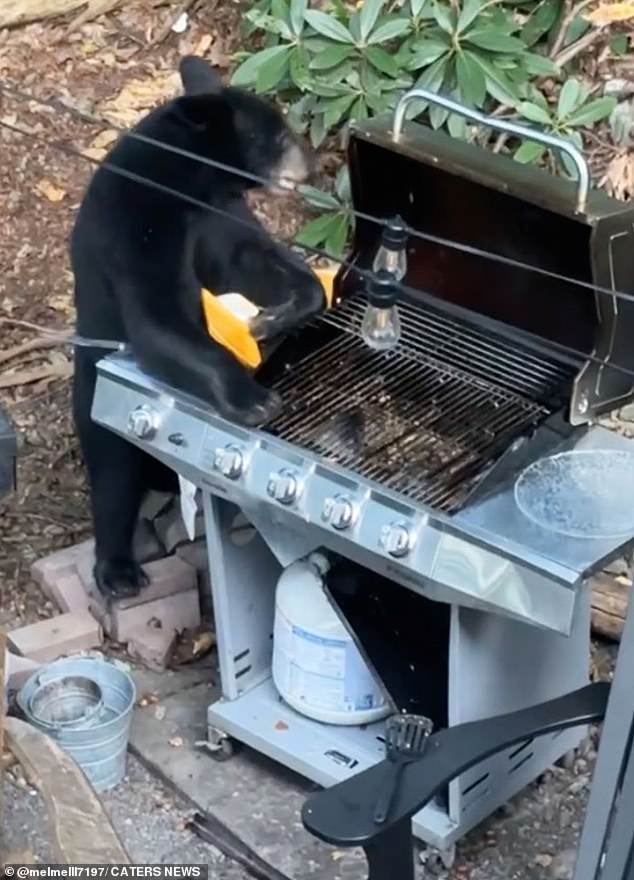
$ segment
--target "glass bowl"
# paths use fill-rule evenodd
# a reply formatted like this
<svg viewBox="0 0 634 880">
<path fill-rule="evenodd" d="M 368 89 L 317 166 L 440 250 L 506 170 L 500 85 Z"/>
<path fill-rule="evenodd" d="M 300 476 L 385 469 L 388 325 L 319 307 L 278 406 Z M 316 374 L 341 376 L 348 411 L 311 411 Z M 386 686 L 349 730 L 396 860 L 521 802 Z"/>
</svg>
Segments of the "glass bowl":
<svg viewBox="0 0 634 880">
<path fill-rule="evenodd" d="M 520 511 L 530 520 L 542 528 L 570 537 L 586 539 L 606 539 L 634 536 L 634 452 L 608 450 L 578 450 L 561 453 L 535 461 L 522 472 L 515 483 L 515 500 Z"/>
</svg>

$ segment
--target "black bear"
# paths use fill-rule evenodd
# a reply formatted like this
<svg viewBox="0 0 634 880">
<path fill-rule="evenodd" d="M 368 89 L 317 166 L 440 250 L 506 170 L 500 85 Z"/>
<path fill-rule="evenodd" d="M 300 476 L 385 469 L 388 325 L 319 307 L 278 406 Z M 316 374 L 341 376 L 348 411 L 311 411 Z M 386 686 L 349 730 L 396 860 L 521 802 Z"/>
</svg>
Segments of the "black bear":
<svg viewBox="0 0 634 880">
<path fill-rule="evenodd" d="M 195 155 L 189 156 L 123 135 L 104 161 L 134 175 L 153 180 L 162 190 L 98 167 L 83 198 L 72 235 L 70 253 L 74 276 L 78 334 L 87 338 L 130 341 L 137 362 L 151 375 L 206 401 L 225 417 L 249 425 L 261 424 L 273 417 L 281 405 L 277 395 L 261 386 L 231 355 L 208 337 L 203 321 L 201 286 L 217 293 L 238 291 L 262 308 L 253 329 L 257 339 L 266 340 L 302 323 L 326 306 L 321 283 L 296 254 L 271 239 L 246 205 L 245 192 L 268 179 L 273 190 L 288 189 L 308 176 L 308 161 L 277 109 L 260 98 L 223 85 L 213 69 L 201 59 L 190 57 L 181 60 L 180 71 L 185 94 L 150 113 L 133 129 L 141 135 Z M 76 351 L 73 396 L 74 417 L 90 483 L 96 545 L 95 579 L 101 592 L 112 597 L 136 595 L 147 580 L 132 555 L 132 539 L 142 498 L 150 488 L 177 488 L 175 475 L 138 448 L 95 424 L 90 415 L 96 379 L 96 363 L 104 353 L 101 349 L 81 348 Z M 225 217 L 166 192 L 169 188 L 232 216 Z M 246 176 L 213 165 L 205 159 L 232 167 Z"/>
</svg>

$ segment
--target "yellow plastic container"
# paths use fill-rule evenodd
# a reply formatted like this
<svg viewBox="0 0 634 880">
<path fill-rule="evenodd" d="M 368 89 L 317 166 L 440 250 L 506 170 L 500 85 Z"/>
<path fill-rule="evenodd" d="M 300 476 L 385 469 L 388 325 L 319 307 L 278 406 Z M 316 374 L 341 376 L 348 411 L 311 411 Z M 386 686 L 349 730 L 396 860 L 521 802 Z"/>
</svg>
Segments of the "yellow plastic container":
<svg viewBox="0 0 634 880">
<path fill-rule="evenodd" d="M 207 290 L 202 289 L 202 304 L 208 333 L 217 342 L 233 354 L 241 363 L 254 370 L 263 362 L 258 342 L 251 335 L 248 322 L 259 313 L 259 308 L 239 293 L 231 293 L 216 295 Z M 336 266 L 323 269 L 314 271 L 324 289 L 328 309 L 332 304 L 335 278 L 337 271 Z"/>
</svg>

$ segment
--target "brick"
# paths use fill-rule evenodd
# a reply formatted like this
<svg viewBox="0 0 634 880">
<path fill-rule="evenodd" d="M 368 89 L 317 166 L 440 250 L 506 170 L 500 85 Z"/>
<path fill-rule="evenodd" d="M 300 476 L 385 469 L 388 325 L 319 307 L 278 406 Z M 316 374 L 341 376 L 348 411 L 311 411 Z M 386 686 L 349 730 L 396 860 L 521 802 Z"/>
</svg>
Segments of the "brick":
<svg viewBox="0 0 634 880">
<path fill-rule="evenodd" d="M 102 628 L 88 611 L 79 611 L 74 613 L 66 613 L 19 628 L 7 634 L 8 643 L 20 655 L 42 663 L 52 661 L 64 655 L 99 646 L 102 641 Z"/>
<path fill-rule="evenodd" d="M 158 537 L 168 553 L 172 553 L 178 547 L 191 541 L 185 527 L 181 513 L 180 504 L 176 505 L 155 519 L 154 526 Z M 195 539 L 204 536 L 204 514 L 200 511 L 195 518 Z"/>
<path fill-rule="evenodd" d="M 193 542 L 189 542 L 180 546 L 176 550 L 176 556 L 194 568 L 199 573 L 207 571 L 209 566 L 207 544 L 205 538 L 201 538 Z"/>
<path fill-rule="evenodd" d="M 147 493 L 141 505 L 139 517 L 144 520 L 152 521 L 168 507 L 168 505 L 173 504 L 176 497 L 174 493 L 166 492 L 160 492 L 152 490 Z"/>
<path fill-rule="evenodd" d="M 5 649 L 5 676 L 4 685 L 6 690 L 11 691 L 19 690 L 30 676 L 36 671 L 41 668 L 41 664 L 26 657 L 20 656 Z"/>
<path fill-rule="evenodd" d="M 31 567 L 31 575 L 50 599 L 55 600 L 52 591 L 53 585 L 59 577 L 66 576 L 74 573 L 79 563 L 87 557 L 90 561 L 90 565 L 94 565 L 94 540 L 90 539 L 79 544 L 68 547 L 50 554 L 35 562 Z"/>
<path fill-rule="evenodd" d="M 115 604 L 103 627 L 113 639 L 119 642 L 127 642 L 135 631 L 149 624 L 159 626 L 167 632 L 173 633 L 200 626 L 200 607 L 197 587 L 189 590 L 126 608 Z"/>
<path fill-rule="evenodd" d="M 51 587 L 52 597 L 59 609 L 63 612 L 76 612 L 89 609 L 89 597 L 83 582 L 76 572 L 58 577 Z"/>
<path fill-rule="evenodd" d="M 133 554 L 135 559 L 141 564 L 157 560 L 165 556 L 165 550 L 161 542 L 157 536 L 151 523 L 144 519 L 140 519 L 137 524 L 133 539 Z"/>
<path fill-rule="evenodd" d="M 139 660 L 149 668 L 158 671 L 163 671 L 169 662 L 177 637 L 176 631 L 152 626 L 143 626 L 132 630 L 128 637 L 127 650 L 129 655 L 134 659 Z"/>
<path fill-rule="evenodd" d="M 117 628 L 113 618 L 118 612 L 155 601 L 171 595 L 183 593 L 196 587 L 197 577 L 195 569 L 176 556 L 170 556 L 142 566 L 150 582 L 137 596 L 114 601 L 108 604 L 98 589 L 91 575 L 86 587 L 89 597 L 89 608 L 94 617 L 101 623 L 105 632 L 115 638 L 113 634 Z"/>
</svg>

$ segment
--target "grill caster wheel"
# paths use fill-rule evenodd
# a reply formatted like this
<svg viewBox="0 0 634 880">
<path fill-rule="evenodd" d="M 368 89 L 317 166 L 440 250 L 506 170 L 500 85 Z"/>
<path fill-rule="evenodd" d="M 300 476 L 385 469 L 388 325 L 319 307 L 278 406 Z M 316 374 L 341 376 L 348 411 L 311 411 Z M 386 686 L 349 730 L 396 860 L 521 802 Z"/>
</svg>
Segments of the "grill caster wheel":
<svg viewBox="0 0 634 880">
<path fill-rule="evenodd" d="M 230 738 L 225 738 L 217 748 L 210 752 L 211 758 L 217 762 L 223 762 L 227 761 L 233 757 L 237 750 L 237 745 Z"/>
<path fill-rule="evenodd" d="M 424 867 L 426 876 L 439 876 L 444 874 L 452 868 L 455 861 L 456 853 L 456 849 L 455 844 L 445 850 L 441 850 L 434 847 L 424 847 L 419 850 L 418 855 L 420 861 Z"/>
<path fill-rule="evenodd" d="M 225 732 L 213 727 L 208 727 L 207 749 L 211 757 L 218 762 L 223 762 L 228 760 L 233 757 L 239 747 L 238 743 L 227 735 Z"/>
</svg>

